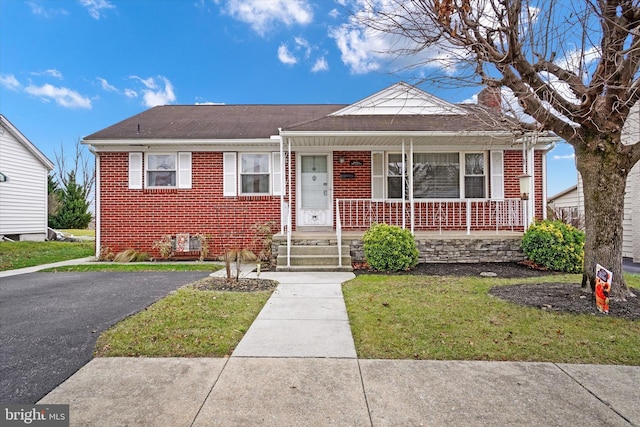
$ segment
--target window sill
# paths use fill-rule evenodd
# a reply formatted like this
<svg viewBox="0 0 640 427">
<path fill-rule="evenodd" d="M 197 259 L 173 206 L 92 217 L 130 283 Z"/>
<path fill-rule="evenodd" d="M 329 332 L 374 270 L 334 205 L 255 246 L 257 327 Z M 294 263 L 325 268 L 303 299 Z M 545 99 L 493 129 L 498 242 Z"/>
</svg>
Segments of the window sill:
<svg viewBox="0 0 640 427">
<path fill-rule="evenodd" d="M 279 197 L 280 196 L 275 196 L 268 194 L 270 195 L 240 195 L 238 196 L 238 200 L 257 201 L 266 200 L 270 200 L 275 197 Z"/>
<path fill-rule="evenodd" d="M 144 191 L 145 194 L 166 194 L 177 193 L 178 189 L 173 187 L 171 188 L 145 188 Z"/>
</svg>

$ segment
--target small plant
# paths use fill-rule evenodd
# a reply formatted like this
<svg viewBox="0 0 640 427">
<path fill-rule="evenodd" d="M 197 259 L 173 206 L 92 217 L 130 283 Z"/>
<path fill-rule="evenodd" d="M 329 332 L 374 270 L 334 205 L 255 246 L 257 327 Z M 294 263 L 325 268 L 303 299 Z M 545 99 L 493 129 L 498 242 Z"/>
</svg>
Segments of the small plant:
<svg viewBox="0 0 640 427">
<path fill-rule="evenodd" d="M 583 269 L 584 257 L 584 244 L 585 236 L 583 232 L 570 225 L 566 224 L 559 220 L 552 221 L 546 220 L 544 221 L 537 221 L 528 228 L 523 237 L 522 244 L 523 249 L 528 259 L 551 270 L 572 273 L 581 273 Z"/>
<path fill-rule="evenodd" d="M 100 249 L 99 254 L 97 258 L 97 261 L 113 261 L 113 260 L 115 256 L 114 252 L 110 248 L 106 246 L 102 246 Z"/>
<path fill-rule="evenodd" d="M 276 223 L 273 221 L 269 221 L 264 223 L 257 223 L 251 226 L 251 230 L 255 233 L 254 242 L 255 245 L 261 248 L 257 258 L 263 261 L 271 261 L 272 257 L 272 246 L 274 230 L 276 229 Z"/>
<path fill-rule="evenodd" d="M 407 270 L 417 265 L 419 255 L 413 234 L 408 230 L 396 226 L 392 226 L 385 224 L 374 224 L 365 234 L 363 238 L 365 259 L 370 266 L 379 271 L 394 271 Z"/>
<path fill-rule="evenodd" d="M 236 283 L 239 281 L 240 273 L 240 266 L 242 262 L 247 262 L 256 261 L 257 259 L 256 255 L 251 251 L 247 249 L 231 249 L 224 252 L 221 258 L 225 265 L 226 276 L 229 282 Z"/>
<path fill-rule="evenodd" d="M 137 251 L 133 249 L 127 249 L 127 250 L 117 253 L 113 259 L 114 262 L 124 263 L 133 262 L 140 262 L 149 261 L 150 259 L 149 255 L 145 252 Z"/>
<path fill-rule="evenodd" d="M 172 253 L 173 249 L 173 244 L 172 239 L 170 235 L 163 235 L 161 239 L 154 241 L 152 248 L 159 250 L 160 254 L 163 259 L 169 258 Z"/>
<path fill-rule="evenodd" d="M 208 258 L 209 254 L 209 241 L 208 243 L 209 236 L 204 234 L 196 234 L 195 237 L 199 239 L 200 245 L 200 261 L 204 261 Z"/>
</svg>

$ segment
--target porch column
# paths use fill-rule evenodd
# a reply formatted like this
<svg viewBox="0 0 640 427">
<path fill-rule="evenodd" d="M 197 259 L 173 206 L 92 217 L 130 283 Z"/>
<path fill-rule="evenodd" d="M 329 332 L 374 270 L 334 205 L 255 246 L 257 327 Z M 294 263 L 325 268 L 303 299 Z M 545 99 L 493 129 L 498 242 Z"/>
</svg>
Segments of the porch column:
<svg viewBox="0 0 640 427">
<path fill-rule="evenodd" d="M 285 168 L 284 145 L 284 137 L 281 136 L 279 145 L 280 157 L 280 185 L 281 217 L 281 225 L 280 234 L 284 234 L 285 210 L 284 206 L 285 184 L 286 183 L 285 176 Z M 281 129 L 279 127 L 279 133 L 281 133 Z"/>
<path fill-rule="evenodd" d="M 405 142 L 403 137 L 402 142 L 402 189 L 401 193 L 402 197 L 402 228 L 406 230 L 406 184 L 407 174 L 405 150 Z"/>
<path fill-rule="evenodd" d="M 525 214 L 525 225 L 524 223 L 525 230 L 532 224 L 535 213 L 534 207 L 535 205 L 535 172 L 534 163 L 535 159 L 534 152 L 535 143 L 537 139 L 537 133 L 536 136 L 527 136 L 523 137 L 523 175 L 531 175 L 531 187 L 529 197 L 525 202 L 524 212 Z"/>
<path fill-rule="evenodd" d="M 410 227 L 411 233 L 414 233 L 415 225 L 415 216 L 414 193 L 413 188 L 414 188 L 413 165 L 413 153 L 414 149 L 413 144 L 413 138 L 410 138 L 409 160 L 408 161 L 409 168 L 407 169 L 410 171 L 409 175 L 409 191 L 410 213 L 411 217 L 410 222 Z"/>
</svg>

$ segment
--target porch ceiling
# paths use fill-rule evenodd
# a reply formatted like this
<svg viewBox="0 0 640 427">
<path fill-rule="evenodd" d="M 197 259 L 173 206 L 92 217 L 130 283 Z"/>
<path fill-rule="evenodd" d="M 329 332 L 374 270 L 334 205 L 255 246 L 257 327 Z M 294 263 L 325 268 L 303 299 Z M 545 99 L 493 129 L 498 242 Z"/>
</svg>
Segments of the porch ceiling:
<svg viewBox="0 0 640 427">
<path fill-rule="evenodd" d="M 457 134 L 407 135 L 388 134 L 374 135 L 346 134 L 334 135 L 327 134 L 323 135 L 298 135 L 285 137 L 285 141 L 293 147 L 324 147 L 347 150 L 356 148 L 387 147 L 400 147 L 404 141 L 406 146 L 412 143 L 414 147 L 448 147 L 452 146 L 484 148 L 501 147 L 511 147 L 521 144 L 511 135 L 465 135 Z"/>
</svg>

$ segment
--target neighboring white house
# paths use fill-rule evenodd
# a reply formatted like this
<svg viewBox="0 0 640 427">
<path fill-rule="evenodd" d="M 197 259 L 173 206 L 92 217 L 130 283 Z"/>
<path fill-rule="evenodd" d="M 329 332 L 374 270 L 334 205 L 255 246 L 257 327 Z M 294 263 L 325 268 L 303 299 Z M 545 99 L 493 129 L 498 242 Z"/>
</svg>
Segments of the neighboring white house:
<svg viewBox="0 0 640 427">
<path fill-rule="evenodd" d="M 47 235 L 47 178 L 49 171 L 53 169 L 53 163 L 28 140 L 5 116 L 0 114 L 0 239 L 7 238 L 14 240 L 44 241 Z"/>
<path fill-rule="evenodd" d="M 577 184 L 572 186 L 548 198 L 547 203 L 548 208 L 554 211 L 563 218 L 572 221 L 579 221 L 582 216 L 582 212 L 580 206 L 583 205 L 581 198 L 581 194 L 578 193 Z"/>
</svg>

